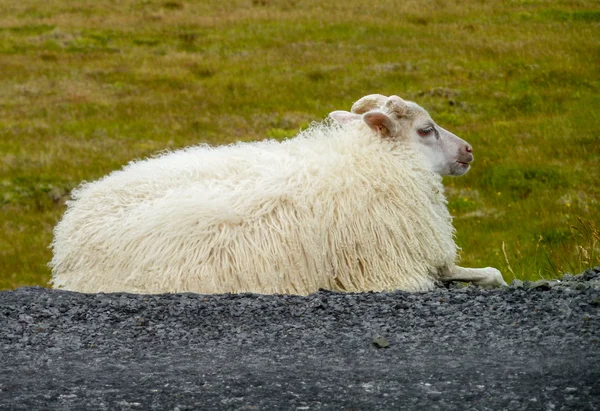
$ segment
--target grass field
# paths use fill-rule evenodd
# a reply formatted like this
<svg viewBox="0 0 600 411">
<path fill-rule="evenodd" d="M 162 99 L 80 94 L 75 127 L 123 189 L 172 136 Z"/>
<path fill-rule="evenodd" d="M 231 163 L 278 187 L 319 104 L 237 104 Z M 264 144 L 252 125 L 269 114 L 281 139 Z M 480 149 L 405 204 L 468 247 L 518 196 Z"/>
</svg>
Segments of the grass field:
<svg viewBox="0 0 600 411">
<path fill-rule="evenodd" d="M 216 144 L 267 138 L 284 139 L 336 109 L 348 109 L 357 98 L 369 93 L 396 94 L 425 106 L 439 124 L 472 143 L 476 160 L 466 177 L 444 179 L 465 266 L 496 266 L 509 282 L 514 277 L 535 280 L 600 264 L 600 97 L 600 7 L 596 1 L 515 0 L 511 1 L 345 1 L 342 6 L 330 0 L 134 1 L 0 0 L 0 290 L 27 285 L 46 285 L 53 227 L 62 215 L 69 192 L 83 180 L 98 179 L 132 159 L 201 142 Z"/>
</svg>

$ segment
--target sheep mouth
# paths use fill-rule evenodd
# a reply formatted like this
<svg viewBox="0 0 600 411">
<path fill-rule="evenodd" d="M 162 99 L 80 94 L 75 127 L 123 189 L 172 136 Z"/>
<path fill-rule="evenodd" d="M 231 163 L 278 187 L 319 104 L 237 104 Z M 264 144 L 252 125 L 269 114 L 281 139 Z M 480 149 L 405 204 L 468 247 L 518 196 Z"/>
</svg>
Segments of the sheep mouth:
<svg viewBox="0 0 600 411">
<path fill-rule="evenodd" d="M 457 161 L 458 164 L 463 167 L 468 167 L 471 165 L 467 162 L 459 161 Z"/>
</svg>

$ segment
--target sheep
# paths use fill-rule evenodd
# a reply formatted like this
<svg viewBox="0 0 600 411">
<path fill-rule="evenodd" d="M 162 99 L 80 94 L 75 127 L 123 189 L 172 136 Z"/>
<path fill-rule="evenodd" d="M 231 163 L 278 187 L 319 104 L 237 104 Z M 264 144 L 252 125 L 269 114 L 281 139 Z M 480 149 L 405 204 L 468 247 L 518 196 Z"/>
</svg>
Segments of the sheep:
<svg viewBox="0 0 600 411">
<path fill-rule="evenodd" d="M 82 292 L 172 293 L 176 292 L 215 293 L 309 294 L 321 289 L 348 292 L 396 290 L 423 291 L 432 289 L 437 280 L 458 279 L 484 285 L 504 285 L 500 272 L 494 268 L 468 269 L 455 266 L 457 247 L 453 239 L 454 230 L 443 193 L 440 173 L 465 174 L 472 159 L 472 149 L 461 139 L 435 125 L 425 110 L 396 96 L 374 100 L 367 95 L 361 114 L 338 111 L 330 113 L 331 120 L 315 123 L 295 137 L 281 142 L 271 140 L 214 147 L 199 145 L 134 162 L 94 182 L 85 182 L 74 190 L 63 217 L 54 230 L 51 284 L 56 288 Z M 414 133 L 422 135 L 420 143 L 415 143 Z"/>
</svg>

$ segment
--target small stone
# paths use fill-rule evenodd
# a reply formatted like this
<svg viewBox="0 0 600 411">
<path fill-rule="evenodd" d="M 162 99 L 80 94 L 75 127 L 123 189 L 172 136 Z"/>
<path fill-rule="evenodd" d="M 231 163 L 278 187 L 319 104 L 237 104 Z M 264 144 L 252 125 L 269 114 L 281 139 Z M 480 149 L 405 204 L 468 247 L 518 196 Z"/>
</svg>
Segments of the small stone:
<svg viewBox="0 0 600 411">
<path fill-rule="evenodd" d="M 546 291 L 551 289 L 551 287 L 550 283 L 546 280 L 540 280 L 533 283 L 530 288 L 542 291 Z"/>
<path fill-rule="evenodd" d="M 598 280 L 593 280 L 588 282 L 588 286 L 593 289 L 600 289 L 600 281 Z"/>
<path fill-rule="evenodd" d="M 514 279 L 511 284 L 510 286 L 513 288 L 523 288 L 524 284 L 524 282 L 518 279 Z"/>
<path fill-rule="evenodd" d="M 457 281 L 451 281 L 448 288 L 451 289 L 462 289 L 468 287 L 469 284 Z"/>
<path fill-rule="evenodd" d="M 378 335 L 374 337 L 373 338 L 373 344 L 378 348 L 388 348 L 389 346 L 389 342 L 385 337 Z"/>
<path fill-rule="evenodd" d="M 562 281 L 571 281 L 573 280 L 573 276 L 572 275 L 567 273 L 568 274 L 564 274 L 562 278 Z"/>
</svg>

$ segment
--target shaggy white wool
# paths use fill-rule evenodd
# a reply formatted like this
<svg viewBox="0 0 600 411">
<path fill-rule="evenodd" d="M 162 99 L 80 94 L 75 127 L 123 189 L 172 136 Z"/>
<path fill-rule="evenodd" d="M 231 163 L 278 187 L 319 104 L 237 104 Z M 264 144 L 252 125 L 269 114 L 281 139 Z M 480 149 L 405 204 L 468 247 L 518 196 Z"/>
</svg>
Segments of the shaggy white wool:
<svg viewBox="0 0 600 411">
<path fill-rule="evenodd" d="M 440 177 L 424 168 L 425 160 L 406 143 L 384 140 L 364 124 L 337 125 L 326 122 L 313 125 L 295 138 L 283 142 L 269 141 L 238 144 L 213 148 L 202 145 L 134 162 L 96 182 L 85 183 L 74 191 L 66 213 L 54 232 L 52 268 L 54 287 L 81 292 L 109 292 L 124 291 L 138 293 L 186 292 L 207 293 L 243 292 L 308 294 L 321 288 L 351 292 L 401 289 L 411 291 L 431 289 L 438 276 L 438 268 L 452 266 L 456 257 L 451 218 L 448 213 Z"/>
</svg>

